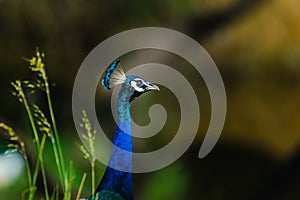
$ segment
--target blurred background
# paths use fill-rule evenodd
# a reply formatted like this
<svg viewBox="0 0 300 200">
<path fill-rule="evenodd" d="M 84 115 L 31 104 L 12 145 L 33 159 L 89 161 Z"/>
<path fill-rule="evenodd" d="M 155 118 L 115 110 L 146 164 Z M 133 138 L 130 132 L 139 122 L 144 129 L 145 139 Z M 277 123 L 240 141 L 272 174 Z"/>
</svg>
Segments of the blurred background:
<svg viewBox="0 0 300 200">
<path fill-rule="evenodd" d="M 121 1 L 47 0 L 36 1 L 30 0 L 0 0 L 0 120 L 10 125 L 26 141 L 30 153 L 34 156 L 34 146 L 26 113 L 23 107 L 11 94 L 10 81 L 17 79 L 28 79 L 32 77 L 23 58 L 32 56 L 37 46 L 46 54 L 47 73 L 50 80 L 54 107 L 66 158 L 74 161 L 77 176 L 75 180 L 74 194 L 76 194 L 83 171 L 89 172 L 89 163 L 83 157 L 76 144 L 80 141 L 73 122 L 71 107 L 73 85 L 77 71 L 87 54 L 102 41 L 115 34 L 132 28 L 148 26 L 156 26 L 174 29 L 189 35 L 205 48 L 218 66 L 223 78 L 228 98 L 227 119 L 220 139 L 213 151 L 204 159 L 197 159 L 198 152 L 210 119 L 209 96 L 205 84 L 188 63 L 167 53 L 153 50 L 137 51 L 124 56 L 125 64 L 125 71 L 131 68 L 125 62 L 139 64 L 156 61 L 160 61 L 176 68 L 190 81 L 198 96 L 201 109 L 201 118 L 199 132 L 193 144 L 179 160 L 164 169 L 152 173 L 134 175 L 134 192 L 137 200 L 170 199 L 174 200 L 191 199 L 219 200 L 228 199 L 235 200 L 254 199 L 291 200 L 300 198 L 300 107 L 300 14 L 299 10 L 300 2 L 296 0 L 184 0 Z M 148 124 L 147 112 L 150 106 L 159 97 L 170 114 L 167 123 L 162 131 L 148 142 L 136 141 L 137 146 L 146 146 L 138 151 L 146 151 L 163 146 L 175 136 L 171 133 L 176 132 L 180 106 L 171 92 L 164 88 L 161 93 L 142 96 L 133 106 L 133 117 L 140 124 Z M 0 198 L 4 200 L 21 199 L 21 194 L 26 188 L 26 178 L 21 157 L 17 155 L 8 157 L 0 156 Z M 45 150 L 48 176 L 53 179 L 50 189 L 56 185 L 56 171 L 53 162 L 51 147 L 48 143 Z M 109 94 L 99 87 L 99 94 L 96 98 L 98 112 L 104 112 L 110 115 L 109 105 Z M 37 103 L 42 107 L 46 104 L 42 94 L 30 95 L 30 100 Z M 100 120 L 105 128 L 113 133 L 114 125 L 112 118 Z M 90 173 L 83 191 L 83 196 L 90 196 Z M 97 162 L 97 182 L 101 179 L 104 167 Z"/>
</svg>

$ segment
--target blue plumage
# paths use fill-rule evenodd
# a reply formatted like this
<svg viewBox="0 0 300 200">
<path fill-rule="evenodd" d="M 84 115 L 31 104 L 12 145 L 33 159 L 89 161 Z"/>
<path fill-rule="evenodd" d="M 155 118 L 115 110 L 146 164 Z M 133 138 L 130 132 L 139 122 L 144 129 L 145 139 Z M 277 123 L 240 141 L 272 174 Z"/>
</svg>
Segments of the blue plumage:
<svg viewBox="0 0 300 200">
<path fill-rule="evenodd" d="M 105 89 L 109 91 L 110 89 L 116 85 L 124 83 L 126 79 L 126 76 L 122 68 L 120 63 L 120 59 L 118 59 L 115 61 L 108 67 L 102 80 L 102 84 L 105 88 Z"/>
<path fill-rule="evenodd" d="M 122 84 L 118 98 L 118 126 L 113 141 L 116 146 L 128 152 L 132 152 L 132 135 L 130 112 L 130 102 L 132 101 L 142 94 L 151 90 L 160 90 L 157 86 L 137 76 L 128 76 L 126 77 L 120 65 L 120 61 L 119 59 L 109 66 L 102 80 L 103 85 L 108 91 L 114 86 L 118 84 Z M 108 166 L 96 191 L 96 200 L 133 200 L 132 174 L 127 172 L 116 170 Z M 116 150 L 114 146 L 109 163 L 111 166 L 121 165 L 127 169 L 127 171 L 131 171 L 132 167 L 132 153 L 126 154 Z"/>
<path fill-rule="evenodd" d="M 111 191 L 121 195 L 124 199 L 129 200 L 133 200 L 132 176 L 132 173 L 124 172 L 108 167 L 107 168 L 104 175 L 96 191 Z M 120 116 L 119 123 L 115 135 L 114 140 L 114 144 L 118 147 L 123 149 L 129 152 L 132 152 L 132 137 L 127 134 L 131 134 L 131 129 L 130 118 L 131 117 L 124 113 L 129 113 L 130 105 L 129 102 L 124 108 L 123 112 L 125 115 Z M 129 170 L 131 170 L 132 164 L 132 154 L 123 154 L 114 148 L 112 150 L 111 158 L 109 162 L 110 166 L 122 165 L 124 167 Z M 126 130 L 126 132 L 123 131 Z"/>
<path fill-rule="evenodd" d="M 109 84 L 110 82 L 110 77 L 112 73 L 120 62 L 120 59 L 118 59 L 112 63 L 109 68 L 107 68 L 106 72 L 102 80 L 102 85 L 108 90 L 110 90 Z"/>
</svg>

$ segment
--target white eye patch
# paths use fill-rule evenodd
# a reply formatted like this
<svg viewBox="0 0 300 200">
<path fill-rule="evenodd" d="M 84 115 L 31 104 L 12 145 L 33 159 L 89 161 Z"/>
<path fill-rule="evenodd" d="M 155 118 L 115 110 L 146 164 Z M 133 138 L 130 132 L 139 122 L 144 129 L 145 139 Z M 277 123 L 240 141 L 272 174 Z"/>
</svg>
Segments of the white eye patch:
<svg viewBox="0 0 300 200">
<path fill-rule="evenodd" d="M 140 92 L 143 92 L 144 90 L 144 89 L 137 86 L 137 82 L 136 81 L 131 81 L 130 83 L 132 88 L 133 87 L 136 91 Z M 138 79 L 141 80 L 143 79 Z M 143 82 L 144 84 L 144 81 Z"/>
</svg>

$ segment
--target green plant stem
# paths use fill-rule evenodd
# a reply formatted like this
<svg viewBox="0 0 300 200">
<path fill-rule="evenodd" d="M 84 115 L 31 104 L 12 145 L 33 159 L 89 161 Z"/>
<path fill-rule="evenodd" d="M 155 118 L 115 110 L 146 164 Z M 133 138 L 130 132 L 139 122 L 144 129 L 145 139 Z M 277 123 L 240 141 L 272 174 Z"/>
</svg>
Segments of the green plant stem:
<svg viewBox="0 0 300 200">
<path fill-rule="evenodd" d="M 76 198 L 76 200 L 79 200 L 81 195 L 84 184 L 86 179 L 87 174 L 86 171 L 83 175 L 80 185 L 78 191 Z"/>
<path fill-rule="evenodd" d="M 66 176 L 65 169 L 64 160 L 62 150 L 62 148 L 56 124 L 55 119 L 52 103 L 51 98 L 49 86 L 49 85 L 47 80 L 45 76 L 44 80 L 46 92 L 48 105 L 51 119 L 53 127 L 55 139 L 53 144 L 55 143 L 57 144 L 52 147 L 56 146 L 58 155 L 60 161 L 60 165 L 57 163 L 59 169 L 60 166 L 61 170 L 61 176 L 63 177 L 64 181 L 64 186 L 63 188 L 65 192 L 67 190 L 68 180 Z"/>
<path fill-rule="evenodd" d="M 55 198 L 58 200 L 58 197 L 55 197 L 58 195 L 56 195 L 58 190 L 58 186 L 57 184 L 54 188 L 51 196 L 51 200 L 55 200 Z"/>
<path fill-rule="evenodd" d="M 39 159 L 37 159 L 37 161 L 34 172 L 33 176 L 32 185 L 30 189 L 29 190 L 30 194 L 29 192 L 29 196 L 28 200 L 33 200 L 35 194 L 36 188 L 36 182 L 38 174 L 39 166 L 40 168 L 39 162 L 40 164 Z"/>
<path fill-rule="evenodd" d="M 27 179 L 29 188 L 30 190 L 32 186 L 32 176 L 29 163 L 27 155 L 26 156 L 25 152 L 21 153 L 23 154 L 24 161 L 27 175 Z"/>
<path fill-rule="evenodd" d="M 39 168 L 39 164 L 43 162 L 42 157 L 47 136 L 44 134 L 41 142 L 40 151 L 39 149 L 38 155 L 36 167 L 35 169 L 33 178 L 32 183 L 33 187 L 31 187 L 30 191 L 29 200 L 32 200 L 35 194 L 36 188 L 37 187 L 35 187 L 38 175 Z M 45 188 L 46 186 L 45 193 L 46 199 L 49 200 L 49 197 L 47 183 L 46 179 L 43 179 L 43 183 Z"/>
<path fill-rule="evenodd" d="M 29 191 L 29 194 L 28 199 L 32 199 L 34 195 L 35 189 L 33 185 L 35 185 L 32 182 L 32 176 L 29 163 L 28 158 L 26 154 L 24 149 L 22 149 L 22 153 L 24 160 L 27 176 L 28 186 L 28 190 L 25 191 Z M 23 196 L 25 193 L 22 195 L 22 199 L 24 199 Z"/>
<path fill-rule="evenodd" d="M 64 200 L 71 200 L 71 190 L 73 183 L 74 179 L 73 172 L 73 163 L 74 162 L 70 161 L 68 171 L 68 186 L 66 191 L 65 192 Z"/>
<path fill-rule="evenodd" d="M 38 152 L 40 152 L 41 145 L 40 144 L 39 137 L 37 131 L 31 111 L 24 93 L 22 95 L 25 108 L 33 131 L 37 148 Z M 44 188 L 45 192 L 46 200 L 49 200 L 49 197 L 47 183 L 45 169 L 43 160 L 43 156 L 41 155 L 39 158 L 41 166 L 41 170 L 44 184 Z M 32 184 L 32 187 L 35 187 L 35 184 Z"/>
<path fill-rule="evenodd" d="M 54 136 L 53 135 L 52 133 L 50 136 L 50 138 L 52 145 L 55 158 L 55 160 L 57 167 L 59 176 L 62 186 L 63 190 L 65 189 L 64 186 L 64 180 L 62 172 L 62 168 L 60 162 L 60 160 L 57 147 Z"/>
<path fill-rule="evenodd" d="M 91 169 L 92 183 L 92 196 L 94 199 L 95 195 L 95 160 L 93 156 L 91 163 Z"/>
</svg>

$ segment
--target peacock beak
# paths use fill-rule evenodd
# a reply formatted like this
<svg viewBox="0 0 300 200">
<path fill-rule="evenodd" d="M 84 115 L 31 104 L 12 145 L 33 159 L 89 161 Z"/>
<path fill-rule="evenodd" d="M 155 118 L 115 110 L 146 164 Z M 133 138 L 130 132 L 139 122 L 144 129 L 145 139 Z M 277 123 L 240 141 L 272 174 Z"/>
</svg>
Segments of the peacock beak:
<svg viewBox="0 0 300 200">
<path fill-rule="evenodd" d="M 160 91 L 159 87 L 156 85 L 152 83 L 148 83 L 147 86 L 147 88 L 145 88 L 149 91 L 152 90 L 156 91 Z"/>
</svg>

